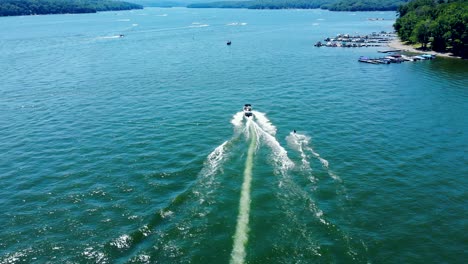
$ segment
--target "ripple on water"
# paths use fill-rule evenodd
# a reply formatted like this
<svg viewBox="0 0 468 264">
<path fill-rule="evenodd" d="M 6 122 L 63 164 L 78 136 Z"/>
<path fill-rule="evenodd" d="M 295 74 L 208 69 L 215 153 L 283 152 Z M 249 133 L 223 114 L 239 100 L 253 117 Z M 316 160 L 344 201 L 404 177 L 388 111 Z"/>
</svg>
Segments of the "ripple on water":
<svg viewBox="0 0 468 264">
<path fill-rule="evenodd" d="M 3 215 L 0 219 L 0 262 L 118 262 L 141 263 L 166 262 L 224 263 L 230 257 L 247 146 L 245 135 L 234 129 L 231 120 L 245 103 L 251 103 L 259 113 L 264 113 L 271 125 L 260 126 L 267 134 L 254 157 L 250 238 L 247 248 L 247 262 L 377 262 L 461 262 L 464 244 L 464 197 L 467 175 L 464 154 L 466 147 L 466 62 L 442 59 L 395 65 L 366 65 L 355 61 L 361 55 L 374 56 L 376 49 L 319 49 L 310 45 L 317 40 L 336 33 L 390 30 L 395 14 L 391 12 L 378 13 L 388 19 L 377 23 L 368 23 L 367 13 L 348 15 L 320 10 L 293 11 L 199 10 L 195 13 L 182 9 L 167 10 L 167 16 L 154 18 L 162 12 L 150 8 L 142 11 L 72 15 L 16 17 L 4 18 L 0 24 L 2 34 L 0 59 L 9 63 L 0 65 L 2 76 L 0 112 L 0 199 Z M 311 138 L 309 152 L 290 145 L 287 138 L 293 129 Z M 113 32 L 123 32 L 126 38 L 98 39 Z M 210 27 L 188 28 L 194 21 Z M 224 26 L 237 21 L 247 26 Z M 287 157 L 295 167 L 283 166 Z M 229 47 L 224 44 L 227 38 L 234 42 Z M 321 21 L 319 26 L 312 26 L 311 21 Z"/>
</svg>

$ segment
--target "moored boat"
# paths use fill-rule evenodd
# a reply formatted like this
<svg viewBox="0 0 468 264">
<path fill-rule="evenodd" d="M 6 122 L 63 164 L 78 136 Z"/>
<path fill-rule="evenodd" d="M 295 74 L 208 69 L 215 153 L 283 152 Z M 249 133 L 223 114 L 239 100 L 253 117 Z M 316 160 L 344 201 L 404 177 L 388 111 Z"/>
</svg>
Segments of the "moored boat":
<svg viewBox="0 0 468 264">
<path fill-rule="evenodd" d="M 424 54 L 420 56 L 423 57 L 426 59 L 434 59 L 436 56 L 432 54 Z"/>
</svg>

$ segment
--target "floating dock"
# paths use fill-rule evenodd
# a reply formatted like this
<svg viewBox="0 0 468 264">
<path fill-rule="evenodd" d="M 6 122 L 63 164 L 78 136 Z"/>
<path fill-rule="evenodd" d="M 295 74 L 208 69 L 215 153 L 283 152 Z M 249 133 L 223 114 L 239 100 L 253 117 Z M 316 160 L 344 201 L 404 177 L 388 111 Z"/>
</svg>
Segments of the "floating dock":
<svg viewBox="0 0 468 264">
<path fill-rule="evenodd" d="M 396 52 L 400 52 L 403 50 L 394 49 L 390 49 L 392 50 L 381 50 L 377 52 L 382 53 L 389 53 Z"/>
<path fill-rule="evenodd" d="M 433 60 L 436 56 L 432 54 L 426 54 L 415 56 L 409 56 L 397 54 L 393 54 L 385 57 L 377 58 L 371 58 L 363 56 L 359 57 L 358 61 L 360 62 L 374 64 L 384 64 L 397 63 L 401 63 L 407 61 Z"/>
</svg>

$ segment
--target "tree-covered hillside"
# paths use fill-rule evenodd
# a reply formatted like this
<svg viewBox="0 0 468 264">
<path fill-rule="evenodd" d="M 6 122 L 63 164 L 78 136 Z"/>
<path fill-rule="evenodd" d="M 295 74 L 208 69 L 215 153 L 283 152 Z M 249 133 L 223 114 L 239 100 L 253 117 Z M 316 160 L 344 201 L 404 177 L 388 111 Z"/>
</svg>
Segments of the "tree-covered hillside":
<svg viewBox="0 0 468 264">
<path fill-rule="evenodd" d="M 431 49 L 435 51 L 452 51 L 453 54 L 464 58 L 468 58 L 468 0 L 414 0 L 408 4 L 400 7 L 398 10 L 399 17 L 394 26 L 402 40 L 412 43 L 420 43 L 423 49 Z"/>
<path fill-rule="evenodd" d="M 410 0 L 340 0 L 333 4 L 327 6 L 327 9 L 334 11 L 386 11 L 397 10 L 400 5 L 406 4 Z"/>
<path fill-rule="evenodd" d="M 141 9 L 142 6 L 135 4 L 121 1 L 103 0 L 0 0 L 0 16 L 34 15 L 45 14 L 81 13 L 94 13 L 100 11 L 120 10 Z"/>
<path fill-rule="evenodd" d="M 249 1 L 223 1 L 207 3 L 202 3 L 187 5 L 191 8 L 238 8 L 261 9 L 285 9 L 289 8 L 306 9 L 320 8 L 335 11 L 376 11 L 397 10 L 398 6 L 409 1 L 410 0 L 253 0 Z"/>
</svg>

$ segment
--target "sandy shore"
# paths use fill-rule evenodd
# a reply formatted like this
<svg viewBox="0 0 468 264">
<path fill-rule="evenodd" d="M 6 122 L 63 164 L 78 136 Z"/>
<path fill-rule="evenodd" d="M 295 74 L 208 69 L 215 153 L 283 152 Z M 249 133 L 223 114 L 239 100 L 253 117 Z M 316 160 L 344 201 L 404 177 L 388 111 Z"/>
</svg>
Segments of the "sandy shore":
<svg viewBox="0 0 468 264">
<path fill-rule="evenodd" d="M 408 52 L 420 53 L 429 54 L 433 54 L 439 57 L 455 58 L 459 58 L 461 57 L 454 56 L 450 53 L 443 53 L 432 51 L 423 51 L 416 49 L 413 46 L 409 45 L 405 45 L 404 42 L 403 44 L 399 38 L 397 38 L 388 43 L 388 46 L 394 49 L 396 49 Z"/>
</svg>

